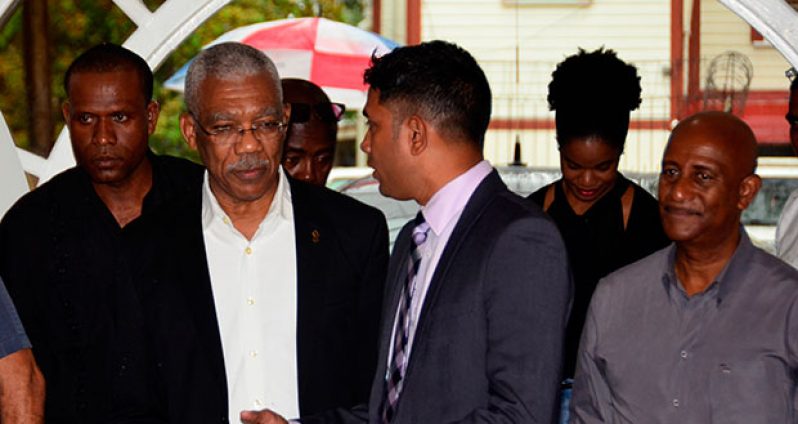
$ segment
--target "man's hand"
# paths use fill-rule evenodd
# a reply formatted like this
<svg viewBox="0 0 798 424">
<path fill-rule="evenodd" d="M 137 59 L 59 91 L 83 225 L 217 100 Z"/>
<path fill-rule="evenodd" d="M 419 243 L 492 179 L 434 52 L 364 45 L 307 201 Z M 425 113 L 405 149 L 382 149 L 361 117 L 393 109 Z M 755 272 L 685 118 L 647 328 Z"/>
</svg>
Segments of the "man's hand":
<svg viewBox="0 0 798 424">
<path fill-rule="evenodd" d="M 259 411 L 245 411 L 241 412 L 240 417 L 242 423 L 247 424 L 288 424 L 288 421 L 279 415 L 267 409 Z"/>
</svg>

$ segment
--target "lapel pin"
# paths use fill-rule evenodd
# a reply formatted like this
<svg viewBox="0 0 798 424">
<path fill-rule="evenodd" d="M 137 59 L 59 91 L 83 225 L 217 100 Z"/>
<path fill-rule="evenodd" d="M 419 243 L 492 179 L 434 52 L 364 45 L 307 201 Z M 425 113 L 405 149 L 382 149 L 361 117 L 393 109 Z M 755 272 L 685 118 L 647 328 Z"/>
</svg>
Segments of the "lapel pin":
<svg viewBox="0 0 798 424">
<path fill-rule="evenodd" d="M 318 230 L 314 229 L 311 233 L 312 242 L 315 243 L 319 243 L 320 241 L 320 234 Z"/>
</svg>

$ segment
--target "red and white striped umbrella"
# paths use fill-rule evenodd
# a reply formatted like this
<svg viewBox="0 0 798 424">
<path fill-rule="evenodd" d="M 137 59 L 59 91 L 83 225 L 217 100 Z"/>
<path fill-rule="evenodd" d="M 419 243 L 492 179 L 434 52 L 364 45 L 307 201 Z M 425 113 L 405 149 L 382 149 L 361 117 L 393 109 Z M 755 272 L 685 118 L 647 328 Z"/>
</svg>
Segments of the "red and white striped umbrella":
<svg viewBox="0 0 798 424">
<path fill-rule="evenodd" d="M 368 66 L 372 54 L 383 55 L 397 46 L 394 42 L 378 35 L 346 24 L 316 17 L 277 20 L 244 26 L 227 32 L 209 44 L 205 48 L 224 42 L 235 41 L 250 45 L 263 51 L 274 61 L 282 78 L 290 77 L 307 79 L 322 87 L 332 101 L 344 103 L 348 109 L 360 109 L 364 105 L 367 88 L 363 82 L 363 72 Z M 190 60 L 163 84 L 167 88 L 182 91 Z"/>
</svg>

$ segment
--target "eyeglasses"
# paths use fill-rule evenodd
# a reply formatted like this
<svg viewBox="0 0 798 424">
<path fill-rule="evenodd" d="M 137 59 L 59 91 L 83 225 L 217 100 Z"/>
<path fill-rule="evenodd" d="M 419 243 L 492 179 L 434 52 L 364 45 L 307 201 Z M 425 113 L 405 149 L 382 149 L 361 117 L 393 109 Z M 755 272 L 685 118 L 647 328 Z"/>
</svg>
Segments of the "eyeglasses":
<svg viewBox="0 0 798 424">
<path fill-rule="evenodd" d="M 788 79 L 788 80 L 792 82 L 794 80 L 798 77 L 798 71 L 793 67 L 792 67 L 785 71 L 785 75 Z"/>
<path fill-rule="evenodd" d="M 260 142 L 270 141 L 275 139 L 286 129 L 287 124 L 281 121 L 254 122 L 250 128 L 242 128 L 231 125 L 223 125 L 215 127 L 212 131 L 203 127 L 198 118 L 191 113 L 189 113 L 199 129 L 215 144 L 226 145 L 238 143 L 242 139 L 245 132 L 250 131 L 255 139 Z"/>
<path fill-rule="evenodd" d="M 291 112 L 290 123 L 303 123 L 308 122 L 311 118 L 311 114 L 315 114 L 322 121 L 330 123 L 338 122 L 345 111 L 345 105 L 338 103 L 321 102 L 316 104 L 300 103 L 291 103 Z"/>
</svg>

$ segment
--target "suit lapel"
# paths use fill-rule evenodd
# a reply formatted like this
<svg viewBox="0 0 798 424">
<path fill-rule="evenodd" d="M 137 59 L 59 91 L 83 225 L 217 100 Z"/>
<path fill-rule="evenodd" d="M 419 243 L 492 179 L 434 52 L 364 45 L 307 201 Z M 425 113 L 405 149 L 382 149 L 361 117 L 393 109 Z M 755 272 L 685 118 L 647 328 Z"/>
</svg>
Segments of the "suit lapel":
<svg viewBox="0 0 798 424">
<path fill-rule="evenodd" d="M 450 237 L 434 272 L 419 318 L 414 340 L 413 352 L 418 352 L 417 348 L 425 342 L 424 332 L 427 325 L 425 318 L 427 312 L 436 302 L 442 285 L 445 281 L 447 270 L 453 261 L 460 246 L 470 229 L 496 194 L 508 190 L 494 169 L 479 185 L 467 203 Z M 396 240 L 389 265 L 382 317 L 379 357 L 375 379 L 376 384 L 372 388 L 370 411 L 379 411 L 385 388 L 385 377 L 394 321 L 404 281 L 407 274 L 407 264 L 410 248 L 413 221 L 409 221 L 403 228 Z M 405 380 L 407 380 L 412 372 L 414 362 L 412 353 Z"/>
<path fill-rule="evenodd" d="M 386 283 L 382 309 L 379 352 L 375 380 L 378 384 L 373 386 L 371 400 L 381 401 L 384 389 L 385 376 L 391 340 L 393 335 L 393 326 L 401 292 L 408 269 L 406 265 L 408 261 L 413 221 L 409 221 L 403 228 L 398 235 L 393 248 L 386 277 Z M 378 410 L 380 404 L 370 405 L 370 409 Z"/>
<path fill-rule="evenodd" d="M 507 190 L 506 186 L 501 180 L 496 170 L 493 170 L 478 186 L 467 203 L 451 235 L 448 240 L 429 285 L 425 300 L 420 313 L 415 335 L 413 352 L 418 352 L 417 348 L 425 342 L 426 338 L 424 334 L 429 324 L 426 319 L 429 309 L 434 307 L 437 302 L 442 286 L 447 282 L 446 277 L 449 268 L 453 263 L 462 244 L 474 224 L 482 214 L 484 209 L 492 200 L 498 192 Z M 407 374 L 409 376 L 413 367 L 412 352 L 408 367 Z"/>
<path fill-rule="evenodd" d="M 187 240 L 185 246 L 189 249 L 186 256 L 189 263 L 179 267 L 182 274 L 180 281 L 183 286 L 188 306 L 193 316 L 200 345 L 207 354 L 210 370 L 221 392 L 221 396 L 227 406 L 227 384 L 222 345 L 209 271 L 203 233 L 201 191 L 196 196 L 192 196 L 189 206 L 176 224 L 176 228 L 185 228 L 185 234 L 179 234 L 180 239 Z M 180 225 L 180 221 L 188 222 L 188 225 Z"/>
<path fill-rule="evenodd" d="M 331 240 L 326 227 L 320 224 L 324 222 L 317 211 L 323 210 L 321 204 L 302 187 L 289 178 L 291 189 L 295 231 L 297 278 L 297 353 L 300 412 L 302 407 L 302 400 L 312 388 L 302 364 L 312 363 L 314 352 L 323 352 L 324 348 L 318 344 L 323 319 L 322 315 L 325 275 L 329 268 L 325 265 L 329 258 L 328 251 Z M 227 401 L 226 375 L 221 340 L 209 272 L 207 266 L 182 266 L 189 307 L 192 312 L 202 348 L 207 352 L 214 377 L 224 394 L 225 405 Z M 187 257 L 207 264 L 202 225 L 201 193 L 189 208 L 188 220 L 192 231 L 182 235 L 193 250 Z"/>
<path fill-rule="evenodd" d="M 393 319 L 400 300 L 401 293 L 407 274 L 411 240 L 411 236 L 413 220 L 404 226 L 397 238 L 392 255 L 387 275 L 388 281 L 393 283 L 386 286 L 385 298 L 383 302 L 385 306 L 382 310 L 387 310 L 386 318 L 383 323 L 382 334 L 387 334 L 390 339 L 393 325 Z"/>
<path fill-rule="evenodd" d="M 302 399 L 307 399 L 313 388 L 307 372 L 306 364 L 313 363 L 314 357 L 324 351 L 324 347 L 318 342 L 323 339 L 318 335 L 323 331 L 324 283 L 330 270 L 327 265 L 330 259 L 330 249 L 334 239 L 330 229 L 324 225 L 326 221 L 320 213 L 324 208 L 308 190 L 293 179 L 289 178 L 292 197 L 292 205 L 294 217 L 297 277 L 297 350 L 298 384 L 300 412 L 303 408 Z"/>
</svg>

